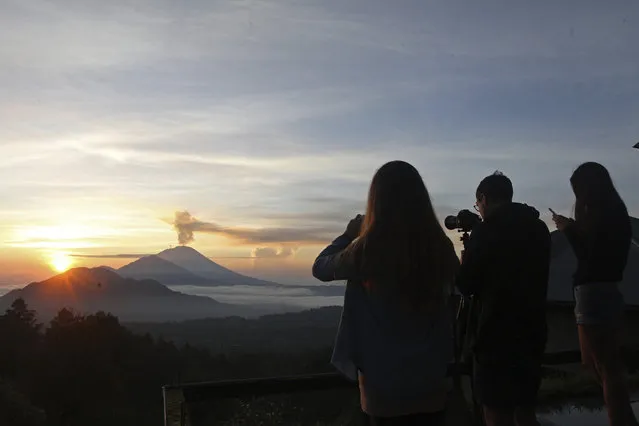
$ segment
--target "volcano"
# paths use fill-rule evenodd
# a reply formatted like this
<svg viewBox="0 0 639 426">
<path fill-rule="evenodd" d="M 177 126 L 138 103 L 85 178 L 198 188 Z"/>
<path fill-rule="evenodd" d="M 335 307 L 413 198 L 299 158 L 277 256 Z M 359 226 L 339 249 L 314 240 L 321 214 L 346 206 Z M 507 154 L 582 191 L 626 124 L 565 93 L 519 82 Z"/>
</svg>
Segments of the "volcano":
<svg viewBox="0 0 639 426">
<path fill-rule="evenodd" d="M 144 257 L 119 269 L 118 272 L 121 276 L 139 279 L 150 278 L 171 286 L 189 285 L 206 287 L 207 286 L 233 286 L 238 285 L 279 287 L 279 284 L 254 278 L 237 273 L 218 264 L 191 247 L 181 246 L 165 250 L 156 255 Z"/>
<path fill-rule="evenodd" d="M 120 268 L 117 272 L 121 276 L 134 279 L 150 279 L 158 281 L 166 285 L 177 286 L 182 285 L 205 286 L 215 285 L 211 281 L 201 276 L 195 274 L 186 269 L 156 255 L 151 255 L 139 259 L 127 265 Z"/>
</svg>

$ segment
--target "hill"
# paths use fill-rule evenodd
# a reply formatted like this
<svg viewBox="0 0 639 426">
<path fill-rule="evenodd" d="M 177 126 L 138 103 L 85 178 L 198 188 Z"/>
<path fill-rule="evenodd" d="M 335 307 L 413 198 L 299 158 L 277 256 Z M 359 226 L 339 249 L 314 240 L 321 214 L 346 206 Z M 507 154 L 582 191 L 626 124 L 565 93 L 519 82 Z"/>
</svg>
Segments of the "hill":
<svg viewBox="0 0 639 426">
<path fill-rule="evenodd" d="M 206 297 L 188 295 L 171 290 L 155 280 L 137 280 L 125 278 L 105 268 L 76 268 L 44 281 L 30 284 L 22 289 L 13 290 L 0 298 L 0 312 L 4 311 L 18 298 L 22 298 L 34 309 L 38 312 L 42 320 L 47 320 L 54 316 L 61 308 L 70 308 L 78 312 L 89 313 L 101 311 L 112 313 L 125 321 L 170 321 L 209 317 L 242 316 L 255 316 L 260 313 L 256 308 L 221 303 L 210 298 Z"/>
<path fill-rule="evenodd" d="M 150 279 L 158 281 L 165 285 L 170 285 L 177 286 L 182 285 L 205 286 L 215 285 L 209 280 L 197 275 L 175 264 L 156 255 L 151 255 L 139 259 L 118 269 L 117 273 L 123 277 L 135 279 Z"/>
</svg>

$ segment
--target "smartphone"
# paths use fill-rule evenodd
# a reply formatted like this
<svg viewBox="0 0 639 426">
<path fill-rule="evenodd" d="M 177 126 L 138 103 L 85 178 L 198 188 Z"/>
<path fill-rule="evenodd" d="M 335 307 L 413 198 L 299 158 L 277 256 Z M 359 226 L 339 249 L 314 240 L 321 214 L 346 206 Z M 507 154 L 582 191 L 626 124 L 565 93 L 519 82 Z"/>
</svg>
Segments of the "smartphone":
<svg viewBox="0 0 639 426">
<path fill-rule="evenodd" d="M 558 216 L 558 215 L 553 209 L 549 208 L 548 210 L 554 215 L 552 216 Z"/>
</svg>

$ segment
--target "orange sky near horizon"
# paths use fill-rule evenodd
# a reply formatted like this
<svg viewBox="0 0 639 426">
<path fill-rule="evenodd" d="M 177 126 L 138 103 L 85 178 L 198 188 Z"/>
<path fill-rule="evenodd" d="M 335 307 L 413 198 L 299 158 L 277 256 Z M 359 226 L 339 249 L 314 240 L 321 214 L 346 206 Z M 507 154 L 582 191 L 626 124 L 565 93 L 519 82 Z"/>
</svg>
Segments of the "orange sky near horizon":
<svg viewBox="0 0 639 426">
<path fill-rule="evenodd" d="M 136 260 L 135 256 L 154 254 L 176 245 L 176 233 L 170 225 L 159 219 L 145 219 L 143 224 L 124 229 L 110 228 L 109 221 L 97 222 L 94 226 L 84 225 L 80 217 L 73 221 L 68 220 L 57 225 L 52 222 L 44 225 L 19 224 L 0 228 L 0 240 L 5 241 L 7 248 L 0 252 L 0 269 L 3 273 L 0 285 L 22 285 L 32 281 L 45 279 L 68 268 L 79 267 L 95 267 L 104 265 L 118 268 Z M 311 280 L 310 269 L 313 260 L 325 244 L 311 243 L 299 245 L 291 256 L 261 258 L 253 257 L 254 244 L 244 244 L 222 236 L 200 233 L 190 246 L 222 265 L 238 272 L 258 277 L 292 284 L 298 281 L 307 283 Z M 457 233 L 448 231 L 458 250 L 460 246 Z M 281 245 L 271 244 L 266 246 L 277 250 Z"/>
<path fill-rule="evenodd" d="M 7 231 L 7 225 L 0 232 L 0 239 L 5 241 L 5 248 L 0 253 L 0 269 L 5 280 L 0 279 L 0 284 L 19 284 L 23 281 L 40 280 L 59 272 L 66 258 L 69 267 L 94 267 L 104 265 L 117 268 L 135 260 L 134 255 L 145 255 L 157 253 L 167 248 L 177 245 L 176 234 L 170 225 L 158 220 L 157 226 L 145 228 L 142 236 L 129 234 L 133 229 L 123 231 L 105 227 L 76 227 L 66 225 L 28 226 L 18 225 Z M 197 234 L 195 242 L 189 245 L 224 266 L 237 271 L 266 278 L 280 275 L 283 270 L 294 277 L 309 275 L 311 262 L 324 245 L 312 244 L 298 248 L 294 255 L 283 258 L 252 258 L 253 245 L 241 244 L 220 236 L 205 234 Z M 279 248 L 278 244 L 272 244 L 273 249 Z"/>
</svg>

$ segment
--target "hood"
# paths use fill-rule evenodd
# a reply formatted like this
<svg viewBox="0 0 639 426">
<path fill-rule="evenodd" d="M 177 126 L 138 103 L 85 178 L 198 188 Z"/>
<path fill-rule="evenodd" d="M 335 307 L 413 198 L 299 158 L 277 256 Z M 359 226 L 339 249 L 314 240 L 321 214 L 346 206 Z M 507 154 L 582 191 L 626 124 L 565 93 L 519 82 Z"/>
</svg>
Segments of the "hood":
<svg viewBox="0 0 639 426">
<path fill-rule="evenodd" d="M 516 203 L 512 203 L 499 208 L 494 214 L 487 218 L 487 221 L 496 221 L 494 220 L 512 222 L 525 222 L 538 220 L 540 217 L 540 212 L 533 207 L 526 204 Z"/>
</svg>

